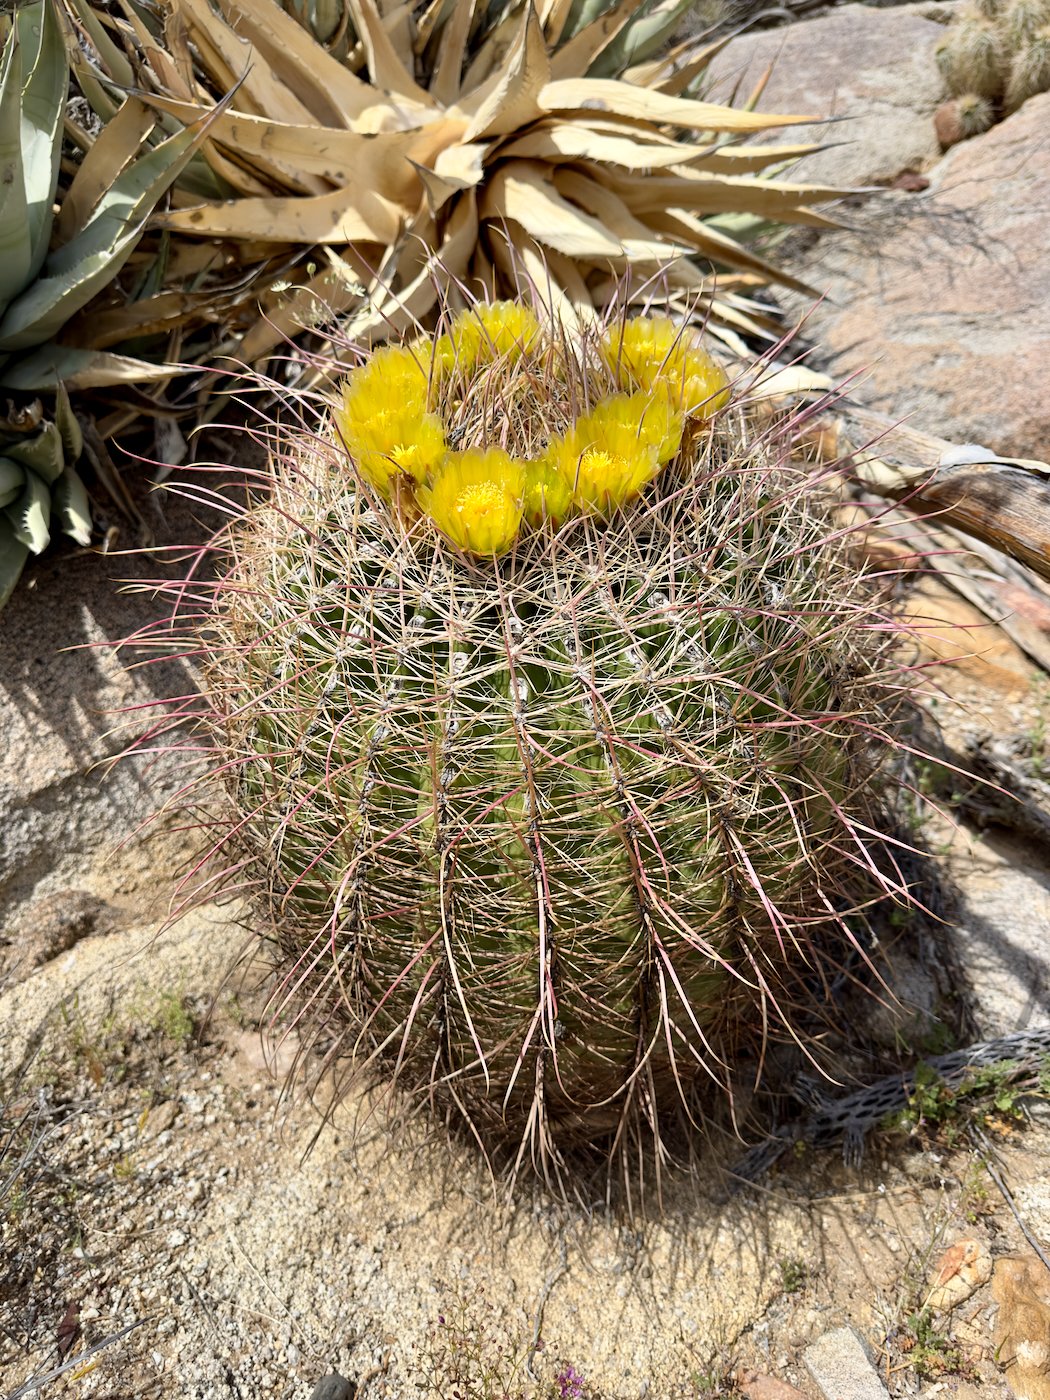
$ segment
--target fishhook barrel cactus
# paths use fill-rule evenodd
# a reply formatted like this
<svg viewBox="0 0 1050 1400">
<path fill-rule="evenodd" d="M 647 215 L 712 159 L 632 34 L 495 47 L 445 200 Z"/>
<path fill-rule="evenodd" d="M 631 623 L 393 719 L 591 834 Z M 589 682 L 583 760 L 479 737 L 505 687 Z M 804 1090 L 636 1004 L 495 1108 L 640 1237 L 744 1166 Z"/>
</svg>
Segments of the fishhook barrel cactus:
<svg viewBox="0 0 1050 1400">
<path fill-rule="evenodd" d="M 891 747 L 898 688 L 888 653 L 892 626 L 846 553 L 809 479 L 790 465 L 776 435 L 761 436 L 696 338 L 658 317 L 629 320 L 573 338 L 545 328 L 526 306 L 508 303 L 470 309 L 433 338 L 379 351 L 351 373 L 320 434 L 284 446 L 267 491 L 228 531 L 229 560 L 205 628 L 211 701 L 238 880 L 252 883 L 284 959 L 287 1004 L 310 1003 L 347 1030 L 356 1052 L 473 1127 L 485 1146 L 500 1141 L 547 1163 L 581 1142 L 620 1148 L 646 1139 L 675 1107 L 702 1111 L 706 1090 L 730 1087 L 733 1053 L 795 1034 L 796 1005 L 844 955 L 864 912 L 896 886 L 873 852 L 881 758 Z"/>
</svg>

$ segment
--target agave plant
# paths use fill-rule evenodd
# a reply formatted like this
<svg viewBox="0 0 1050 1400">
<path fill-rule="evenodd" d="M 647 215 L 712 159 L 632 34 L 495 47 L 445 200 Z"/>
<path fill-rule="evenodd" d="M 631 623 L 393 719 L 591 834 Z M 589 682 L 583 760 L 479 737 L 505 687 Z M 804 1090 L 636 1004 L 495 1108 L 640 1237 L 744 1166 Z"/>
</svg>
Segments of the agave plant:
<svg viewBox="0 0 1050 1400">
<path fill-rule="evenodd" d="M 40 554 L 50 541 L 52 521 L 56 521 L 59 529 L 84 547 L 91 542 L 91 514 L 86 489 L 74 466 L 83 451 L 82 433 L 63 385 L 58 385 L 55 419 L 46 420 L 39 399 L 0 421 L 0 609 L 8 601 L 30 553 Z"/>
<path fill-rule="evenodd" d="M 0 161 L 5 172 L 5 197 L 0 206 L 0 385 L 33 391 L 64 379 L 71 388 L 156 376 L 156 366 L 129 363 L 75 343 L 56 342 L 73 317 L 117 277 L 136 245 L 155 206 L 193 154 L 202 137 L 201 125 L 187 127 L 152 148 L 144 143 L 157 122 L 144 105 L 130 97 L 121 102 L 104 139 L 86 140 L 87 149 L 70 183 L 59 192 L 60 160 L 69 82 L 65 43 L 53 0 L 40 0 L 20 7 L 8 22 L 0 74 Z"/>
<path fill-rule="evenodd" d="M 191 330 L 209 316 L 222 327 L 209 348 L 254 364 L 287 336 L 334 313 L 350 313 L 349 335 L 364 340 L 386 337 L 434 310 L 439 286 L 465 282 L 475 294 L 498 295 L 529 279 L 540 282 L 563 311 L 577 313 L 605 305 L 628 277 L 651 295 L 692 297 L 725 337 L 767 331 L 771 324 L 750 295 L 755 285 L 784 276 L 711 217 L 734 213 L 786 223 L 824 224 L 812 206 L 838 191 L 762 177 L 765 170 L 816 149 L 811 145 L 741 145 L 739 137 L 807 118 L 756 114 L 683 96 L 704 69 L 713 48 L 679 46 L 661 60 L 645 61 L 684 8 L 678 0 L 647 7 L 633 0 L 612 7 L 548 2 L 539 14 L 530 3 L 486 9 L 468 0 L 380 12 L 374 0 L 348 0 L 345 62 L 313 38 L 276 0 L 166 0 L 155 10 L 128 3 L 118 17 L 90 0 L 63 0 L 78 41 L 69 51 L 80 86 L 102 119 L 127 87 L 163 122 L 211 122 L 196 168 L 207 167 L 225 197 L 205 199 L 180 179 L 170 206 L 151 221 L 179 264 L 152 294 L 109 309 L 96 327 L 82 327 L 88 343 L 165 328 Z M 200 296 L 194 305 L 174 289 L 173 275 L 193 267 Z"/>
<path fill-rule="evenodd" d="M 68 390 L 169 377 L 173 368 L 103 351 L 68 338 L 69 325 L 78 312 L 114 282 L 141 237 L 147 217 L 199 145 L 201 126 L 184 128 L 150 148 L 146 141 L 156 123 L 146 106 L 124 97 L 103 139 L 91 141 L 72 179 L 61 185 L 61 156 L 69 76 L 64 38 L 54 0 L 36 0 L 5 19 L 0 77 L 0 166 L 4 179 L 0 215 L 0 386 L 24 395 L 0 424 L 0 607 L 10 594 L 30 553 L 38 554 L 48 545 L 53 514 L 62 530 L 84 546 L 91 540 L 88 495 L 74 468 L 83 448 L 80 428 L 70 404 Z M 47 417 L 36 394 L 46 389 L 56 396 L 53 418 Z"/>
</svg>

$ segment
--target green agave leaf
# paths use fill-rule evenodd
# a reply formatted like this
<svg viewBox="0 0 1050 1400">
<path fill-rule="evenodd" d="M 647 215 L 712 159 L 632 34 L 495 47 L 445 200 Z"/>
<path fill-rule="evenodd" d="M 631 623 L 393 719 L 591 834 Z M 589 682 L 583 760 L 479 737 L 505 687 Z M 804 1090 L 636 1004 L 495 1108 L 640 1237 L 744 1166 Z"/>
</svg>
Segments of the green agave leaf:
<svg viewBox="0 0 1050 1400">
<path fill-rule="evenodd" d="M 47 547 L 50 537 L 48 526 L 51 508 L 51 493 L 45 482 L 32 471 L 26 469 L 23 489 L 17 501 L 5 508 L 5 514 L 17 538 L 34 554 L 39 554 Z"/>
<path fill-rule="evenodd" d="M 614 6 L 617 0 L 573 0 L 561 39 L 563 43 L 599 18 Z"/>
<path fill-rule="evenodd" d="M 88 495 L 82 480 L 72 467 L 66 467 L 55 485 L 53 495 L 53 507 L 59 518 L 63 532 L 82 546 L 89 546 L 91 538 L 91 515 Z"/>
<path fill-rule="evenodd" d="M 21 135 L 31 256 L 30 276 L 35 276 L 46 257 L 53 221 L 53 206 L 58 181 L 64 111 L 69 85 L 65 47 L 52 0 L 43 0 L 42 4 L 25 5 L 17 14 L 17 25 L 26 60 L 32 58 L 22 96 Z"/>
<path fill-rule="evenodd" d="M 760 236 L 780 230 L 782 226 L 760 215 L 742 212 L 728 212 L 705 218 L 703 222 L 739 241 L 752 241 Z"/>
<path fill-rule="evenodd" d="M 22 74 L 22 49 L 20 27 L 12 26 L 0 63 L 0 187 L 4 191 L 0 206 L 0 309 L 20 293 L 32 277 L 32 250 L 26 234 L 28 219 L 22 141 L 21 106 Z"/>
<path fill-rule="evenodd" d="M 90 0 L 72 0 L 72 7 L 100 58 L 107 74 L 114 83 L 122 87 L 133 88 L 136 81 L 135 71 L 123 50 L 113 39 L 109 30 L 103 25 Z"/>
<path fill-rule="evenodd" d="M 0 387 L 27 392 L 55 392 L 60 384 L 71 392 L 131 383 L 137 384 L 169 378 L 180 373 L 188 372 L 189 367 L 176 364 L 157 364 L 113 353 L 49 344 L 26 356 L 15 356 L 0 367 Z"/>
<path fill-rule="evenodd" d="M 37 433 L 5 449 L 7 456 L 29 468 L 49 486 L 57 480 L 64 467 L 63 443 L 58 426 L 53 422 L 45 422 Z"/>
<path fill-rule="evenodd" d="M 73 411 L 65 384 L 60 379 L 57 384 L 55 421 L 60 432 L 65 461 L 71 465 L 79 459 L 83 450 L 83 436 L 80 424 Z"/>
<path fill-rule="evenodd" d="M 6 506 L 18 498 L 22 491 L 24 485 L 25 473 L 24 467 L 6 457 L 0 457 L 0 507 Z"/>
<path fill-rule="evenodd" d="M 658 4 L 646 6 L 628 21 L 596 56 L 588 70 L 588 77 L 616 77 L 632 64 L 639 63 L 657 53 L 678 26 L 683 17 L 693 6 L 695 0 L 660 0 Z"/>
<path fill-rule="evenodd" d="M 0 609 L 4 606 L 10 597 L 22 573 L 29 552 L 27 547 L 16 535 L 10 523 L 5 516 L 0 515 Z"/>
<path fill-rule="evenodd" d="M 0 322 L 0 353 L 36 346 L 52 338 L 67 320 L 113 279 L 135 247 L 151 211 L 200 144 L 210 120 L 210 116 L 178 133 L 143 155 L 121 171 L 79 235 L 50 255 L 37 282 L 9 305 Z"/>
</svg>

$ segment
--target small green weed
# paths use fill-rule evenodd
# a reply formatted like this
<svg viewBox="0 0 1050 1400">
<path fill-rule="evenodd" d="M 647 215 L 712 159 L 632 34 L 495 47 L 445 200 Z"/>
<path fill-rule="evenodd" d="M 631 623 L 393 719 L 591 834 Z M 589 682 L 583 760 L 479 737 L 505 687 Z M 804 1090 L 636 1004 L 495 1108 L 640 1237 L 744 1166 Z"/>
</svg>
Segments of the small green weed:
<svg viewBox="0 0 1050 1400">
<path fill-rule="evenodd" d="M 974 1122 L 985 1128 L 1003 1128 L 1023 1120 L 1022 1099 L 1050 1092 L 1050 1065 L 1046 1060 L 1035 1076 L 1014 1061 L 1005 1061 L 973 1069 L 957 1084 L 947 1084 L 930 1065 L 920 1063 L 915 1072 L 914 1083 L 906 1108 L 887 1116 L 882 1125 L 886 1131 L 929 1132 L 937 1134 L 949 1147 L 954 1146 L 965 1127 Z"/>
<path fill-rule="evenodd" d="M 988 1191 L 986 1170 L 983 1162 L 978 1160 L 971 1163 L 966 1170 L 961 1183 L 960 1213 L 967 1224 L 974 1225 L 996 1212 L 996 1202 L 992 1200 Z"/>
<path fill-rule="evenodd" d="M 179 1049 L 184 1048 L 195 1033 L 195 1022 L 184 997 L 173 992 L 163 994 L 158 1004 L 154 1017 L 154 1026 Z"/>
<path fill-rule="evenodd" d="M 695 1400 L 730 1400 L 730 1397 L 739 1397 L 741 1393 L 732 1372 L 732 1368 L 717 1363 L 691 1373 L 689 1380 Z"/>
<path fill-rule="evenodd" d="M 810 1273 L 808 1265 L 803 1260 L 792 1257 L 780 1259 L 779 1264 L 783 1294 L 790 1295 L 801 1291 L 809 1281 Z"/>
<path fill-rule="evenodd" d="M 938 1379 L 947 1374 L 966 1376 L 969 1369 L 961 1351 L 953 1345 L 944 1331 L 940 1330 L 931 1309 L 922 1308 L 908 1315 L 898 1343 L 907 1364 L 919 1380 L 930 1381 Z"/>
<path fill-rule="evenodd" d="M 75 1059 L 83 1065 L 95 1087 L 99 1089 L 108 1078 L 119 1081 L 123 1076 L 123 1061 L 126 1051 L 126 1040 L 119 1027 L 116 1015 L 111 1014 L 101 1019 L 97 1026 L 90 1027 L 80 1008 L 78 999 L 74 996 L 70 1001 L 61 1003 L 58 1008 L 58 1014 L 66 1033 L 70 1049 Z"/>
</svg>

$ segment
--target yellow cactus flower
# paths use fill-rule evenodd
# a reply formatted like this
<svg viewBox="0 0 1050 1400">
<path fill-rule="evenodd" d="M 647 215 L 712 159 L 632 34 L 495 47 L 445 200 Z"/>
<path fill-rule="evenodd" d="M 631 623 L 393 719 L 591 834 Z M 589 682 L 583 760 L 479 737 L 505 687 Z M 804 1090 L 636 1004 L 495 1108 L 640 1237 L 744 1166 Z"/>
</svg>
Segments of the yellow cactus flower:
<svg viewBox="0 0 1050 1400">
<path fill-rule="evenodd" d="M 468 373 L 480 364 L 503 358 L 518 359 L 540 333 L 540 323 L 531 309 L 517 301 L 500 301 L 492 303 L 480 303 L 459 314 L 453 322 L 448 335 L 439 338 L 437 357 L 444 366 L 450 355 L 456 368 Z"/>
<path fill-rule="evenodd" d="M 522 520 L 525 474 L 522 464 L 513 460 L 501 448 L 449 453 L 434 477 L 431 488 L 420 493 L 420 501 L 437 526 L 453 543 L 466 552 L 486 556 L 500 555 L 510 548 L 516 538 Z"/>
<path fill-rule="evenodd" d="M 617 395 L 597 405 L 592 412 L 580 418 L 564 436 L 552 442 L 544 459 L 568 481 L 576 505 L 607 514 L 631 500 L 654 478 L 660 466 L 678 447 L 670 426 L 675 416 L 660 401 L 642 393 L 633 396 Z M 682 435 L 679 418 L 678 440 Z"/>
<path fill-rule="evenodd" d="M 729 398 L 728 378 L 719 364 L 704 350 L 690 342 L 688 333 L 665 317 L 638 317 L 612 326 L 604 337 L 601 346 L 603 357 L 623 388 L 633 387 L 652 392 L 660 388 L 667 392 L 674 407 L 694 417 L 707 418 L 725 405 Z"/>
<path fill-rule="evenodd" d="M 559 524 L 569 513 L 572 507 L 572 484 L 566 475 L 556 467 L 552 460 L 543 458 L 525 463 L 524 508 L 525 517 L 530 524 L 538 528 L 547 519 Z"/>
<path fill-rule="evenodd" d="M 647 445 L 656 449 L 658 464 L 662 466 L 671 460 L 678 452 L 683 435 L 684 421 L 682 413 L 673 406 L 669 396 L 657 386 L 653 393 L 642 392 L 614 396 L 600 403 L 597 410 L 603 423 L 613 425 Z"/>
<path fill-rule="evenodd" d="M 394 348 L 378 351 L 365 365 L 351 372 L 344 386 L 342 402 L 334 412 L 339 435 L 362 476 L 389 500 L 398 477 L 419 485 L 440 463 L 446 452 L 444 430 L 439 417 L 427 410 L 427 372 L 410 350 Z"/>
</svg>

